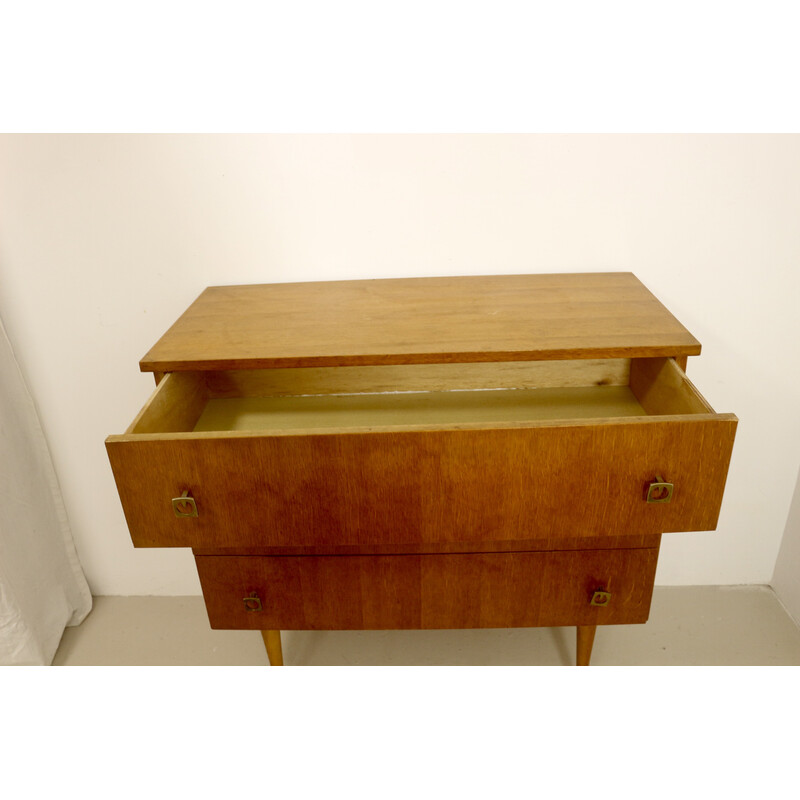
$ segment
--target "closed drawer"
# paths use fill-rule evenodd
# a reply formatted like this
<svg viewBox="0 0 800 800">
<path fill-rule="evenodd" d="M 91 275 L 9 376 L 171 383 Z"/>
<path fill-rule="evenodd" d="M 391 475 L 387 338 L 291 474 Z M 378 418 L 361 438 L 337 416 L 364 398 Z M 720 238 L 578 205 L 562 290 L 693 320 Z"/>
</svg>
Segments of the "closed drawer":
<svg viewBox="0 0 800 800">
<path fill-rule="evenodd" d="M 168 374 L 125 435 L 108 437 L 107 448 L 133 542 L 138 546 L 183 546 L 212 549 L 275 546 L 410 545 L 661 533 L 669 531 L 710 530 L 716 526 L 736 427 L 736 416 L 714 412 L 671 358 L 654 359 L 380 367 Z M 647 488 L 659 476 L 674 486 L 669 502 L 647 502 Z M 185 492 L 193 499 L 196 516 L 176 516 L 172 500 Z"/>
<path fill-rule="evenodd" d="M 272 556 L 196 556 L 196 561 L 212 628 L 228 629 L 411 629 L 517 627 L 641 623 L 648 617 L 658 552 L 657 548 L 620 550 L 370 556 Z M 599 589 L 609 594 L 594 597 Z"/>
</svg>

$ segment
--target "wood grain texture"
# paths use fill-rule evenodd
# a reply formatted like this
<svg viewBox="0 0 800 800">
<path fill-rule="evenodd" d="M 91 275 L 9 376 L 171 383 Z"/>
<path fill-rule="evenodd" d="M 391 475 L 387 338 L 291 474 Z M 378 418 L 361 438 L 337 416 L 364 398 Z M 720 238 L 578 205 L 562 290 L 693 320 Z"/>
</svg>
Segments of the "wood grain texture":
<svg viewBox="0 0 800 800">
<path fill-rule="evenodd" d="M 405 554 L 454 553 L 498 552 L 561 550 L 636 548 L 649 548 L 660 547 L 661 534 L 644 535 L 624 535 L 562 538 L 518 539 L 501 541 L 439 542 L 434 545 L 422 543 L 377 545 L 330 545 L 311 547 L 290 546 L 286 547 L 247 547 L 247 555 L 296 555 L 300 556 L 319 555 L 382 555 Z M 212 549 L 193 548 L 194 555 L 242 555 L 241 547 L 224 548 L 216 547 Z"/>
<path fill-rule="evenodd" d="M 269 662 L 271 666 L 284 666 L 280 630 L 262 630 L 261 632 L 267 653 Z"/>
<path fill-rule="evenodd" d="M 156 433 L 168 431 L 192 431 L 209 398 L 202 373 L 170 373 L 163 377 L 157 384 L 156 388 L 145 405 L 127 429 L 127 434 L 137 434 Z"/>
<path fill-rule="evenodd" d="M 454 555 L 290 557 L 209 556 L 195 558 L 212 628 L 235 629 L 406 629 L 483 628 L 642 623 L 648 618 L 658 549 Z M 590 606 L 591 596 L 600 587 L 613 595 L 607 607 Z M 247 611 L 243 599 L 255 592 L 261 600 L 262 611 Z"/>
<path fill-rule="evenodd" d="M 702 413 L 714 412 L 712 408 L 688 379 L 684 372 L 673 358 L 655 358 L 651 359 L 635 359 L 631 361 L 630 388 L 648 414 L 658 415 Z"/>
<path fill-rule="evenodd" d="M 588 273 L 579 274 L 400 279 L 215 287 L 208 287 L 140 361 L 143 371 L 206 370 L 534 360 L 616 358 L 695 355 L 700 353 L 700 344 L 631 273 Z"/>
<path fill-rule="evenodd" d="M 648 618 L 661 532 L 715 528 L 736 428 L 735 416 L 715 413 L 683 374 L 687 356 L 700 354 L 699 343 L 630 272 L 359 281 L 208 288 L 139 363 L 142 370 L 154 372 L 159 387 L 126 433 L 105 442 L 134 545 L 193 547 L 212 627 L 261 630 L 272 664 L 282 663 L 280 629 L 450 628 L 578 625 L 577 662 L 588 663 L 596 625 L 641 622 Z M 671 504 L 646 504 L 645 487 L 657 474 L 676 485 Z M 620 394 L 620 386 L 632 397 L 619 419 L 593 399 L 598 391 Z M 175 518 L 170 500 L 188 490 L 197 502 L 199 518 Z M 520 393 L 475 391 L 481 397 L 431 397 L 434 392 L 519 389 Z M 595 608 L 588 601 L 598 588 L 612 593 L 609 605 Z M 429 392 L 388 402 L 377 393 Z M 372 392 L 355 400 L 324 396 Z M 296 405 L 288 395 L 317 395 Z M 202 415 L 210 432 L 194 431 Z M 283 431 L 274 423 L 279 412 L 286 417 Z M 540 391 L 530 402 L 523 392 Z M 208 398 L 224 398 L 212 409 Z"/>
<path fill-rule="evenodd" d="M 520 424 L 514 427 L 339 433 L 305 435 L 189 434 L 109 437 L 106 445 L 131 535 L 135 546 L 245 547 L 407 544 L 624 535 L 715 529 L 737 424 L 733 415 L 698 415 L 678 417 Z M 676 485 L 669 504 L 649 504 L 644 501 L 645 486 L 658 474 Z M 169 501 L 188 489 L 197 502 L 199 518 L 177 519 Z"/>
<path fill-rule="evenodd" d="M 577 652 L 576 662 L 578 666 L 588 666 L 590 662 L 592 650 L 596 632 L 596 625 L 579 625 L 576 632 Z"/>
<path fill-rule="evenodd" d="M 214 398 L 284 396 L 332 394 L 515 388 L 555 388 L 601 386 L 625 386 L 629 385 L 630 359 L 595 359 L 562 361 L 392 365 L 359 367 L 336 367 L 223 371 L 209 371 L 205 373 L 210 396 Z"/>
</svg>

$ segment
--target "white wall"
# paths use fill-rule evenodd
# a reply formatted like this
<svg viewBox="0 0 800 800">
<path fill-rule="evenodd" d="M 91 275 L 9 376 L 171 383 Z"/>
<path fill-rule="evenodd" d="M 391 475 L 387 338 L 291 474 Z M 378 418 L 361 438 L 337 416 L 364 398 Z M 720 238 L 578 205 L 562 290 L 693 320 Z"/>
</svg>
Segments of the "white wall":
<svg viewBox="0 0 800 800">
<path fill-rule="evenodd" d="M 800 626 L 800 474 L 798 479 L 781 547 L 779 551 L 771 584 L 786 609 Z"/>
<path fill-rule="evenodd" d="M 703 355 L 689 361 L 689 374 L 715 408 L 741 418 L 718 532 L 664 536 L 657 582 L 664 584 L 769 583 L 800 464 L 800 384 L 796 368 L 800 354 L 800 136 L 477 135 L 473 136 L 78 136 L 7 136 L 0 138 L 0 311 L 42 414 L 80 555 L 93 591 L 99 594 L 169 594 L 200 593 L 190 552 L 132 549 L 103 446 L 104 436 L 123 430 L 152 390 L 152 376 L 139 374 L 137 361 L 206 285 L 401 276 L 633 270 L 703 344 Z"/>
</svg>

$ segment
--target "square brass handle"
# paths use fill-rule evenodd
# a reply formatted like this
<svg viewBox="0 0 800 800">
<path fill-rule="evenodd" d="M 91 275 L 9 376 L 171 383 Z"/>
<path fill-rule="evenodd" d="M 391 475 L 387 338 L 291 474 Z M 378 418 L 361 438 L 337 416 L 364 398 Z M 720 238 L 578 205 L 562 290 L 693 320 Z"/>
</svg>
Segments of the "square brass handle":
<svg viewBox="0 0 800 800">
<path fill-rule="evenodd" d="M 647 489 L 646 502 L 651 503 L 667 503 L 671 501 L 673 493 L 674 487 L 673 483 L 667 482 L 659 475 L 657 475 L 655 481 L 649 483 Z"/>
<path fill-rule="evenodd" d="M 590 601 L 590 605 L 595 606 L 606 606 L 610 603 L 611 593 L 601 589 L 599 589 L 594 592 Z"/>
<path fill-rule="evenodd" d="M 243 598 L 243 603 L 246 611 L 251 612 L 255 611 L 257 612 L 262 610 L 262 602 L 257 592 L 253 592 L 248 596 Z"/>
<path fill-rule="evenodd" d="M 196 502 L 189 494 L 189 490 L 185 490 L 180 497 L 172 498 L 171 502 L 175 516 L 180 518 L 199 517 Z"/>
</svg>

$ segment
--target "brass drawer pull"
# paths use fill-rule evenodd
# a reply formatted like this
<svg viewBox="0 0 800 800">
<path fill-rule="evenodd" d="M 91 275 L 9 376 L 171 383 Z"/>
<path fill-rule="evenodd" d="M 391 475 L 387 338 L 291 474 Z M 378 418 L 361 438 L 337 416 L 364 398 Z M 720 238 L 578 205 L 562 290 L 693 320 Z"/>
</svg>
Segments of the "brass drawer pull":
<svg viewBox="0 0 800 800">
<path fill-rule="evenodd" d="M 667 503 L 671 501 L 674 487 L 673 483 L 667 482 L 658 474 L 654 481 L 649 483 L 647 488 L 646 501 L 649 503 Z"/>
<path fill-rule="evenodd" d="M 609 604 L 611 597 L 611 593 L 601 589 L 599 589 L 594 592 L 590 601 L 590 605 L 595 606 L 606 606 Z"/>
<path fill-rule="evenodd" d="M 242 598 L 246 611 L 250 612 L 262 610 L 262 604 L 257 592 L 252 592 L 250 596 Z"/>
<path fill-rule="evenodd" d="M 188 490 L 185 490 L 180 497 L 173 498 L 171 502 L 175 516 L 180 518 L 193 517 L 198 517 L 198 512 L 196 502 L 190 495 Z"/>
</svg>

